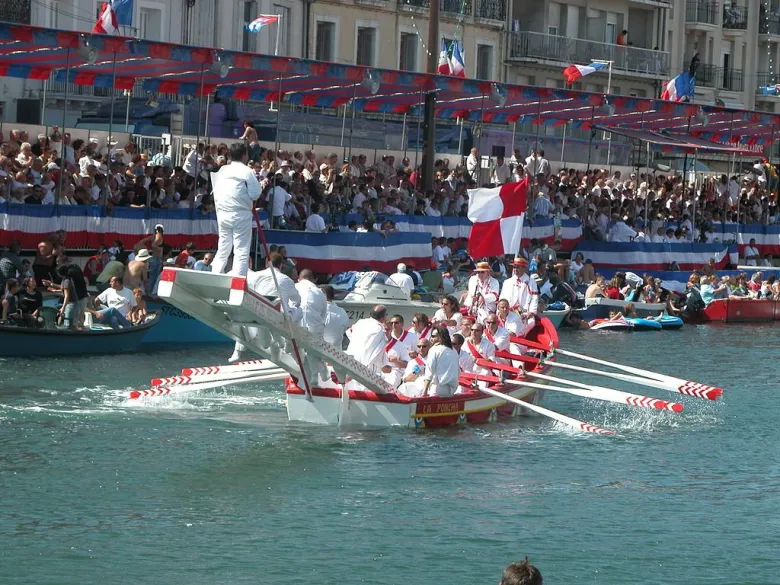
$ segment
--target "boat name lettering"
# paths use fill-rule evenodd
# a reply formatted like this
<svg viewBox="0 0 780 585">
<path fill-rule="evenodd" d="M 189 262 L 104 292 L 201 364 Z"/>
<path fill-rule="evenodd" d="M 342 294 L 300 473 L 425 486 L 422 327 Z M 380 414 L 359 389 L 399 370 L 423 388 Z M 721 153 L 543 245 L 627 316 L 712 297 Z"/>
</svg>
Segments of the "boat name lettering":
<svg viewBox="0 0 780 585">
<path fill-rule="evenodd" d="M 162 313 L 169 316 L 182 319 L 193 320 L 194 318 L 190 315 L 183 311 L 171 305 L 164 305 L 161 309 Z"/>
<path fill-rule="evenodd" d="M 454 402 L 450 403 L 445 403 L 427 404 L 423 405 L 420 414 L 426 415 L 435 414 L 442 414 L 455 413 L 461 411 L 466 405 L 462 402 Z"/>
<path fill-rule="evenodd" d="M 351 320 L 357 320 L 365 318 L 365 311 L 349 310 L 351 311 L 347 311 L 348 317 Z"/>
</svg>

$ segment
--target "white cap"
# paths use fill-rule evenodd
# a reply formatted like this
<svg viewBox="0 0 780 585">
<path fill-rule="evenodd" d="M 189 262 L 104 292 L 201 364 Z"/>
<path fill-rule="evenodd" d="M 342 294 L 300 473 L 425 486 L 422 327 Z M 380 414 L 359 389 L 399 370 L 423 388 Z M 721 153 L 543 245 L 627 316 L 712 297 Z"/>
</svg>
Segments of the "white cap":
<svg viewBox="0 0 780 585">
<path fill-rule="evenodd" d="M 397 271 L 400 272 L 405 272 L 407 268 L 405 264 L 403 263 L 399 263 L 397 266 Z"/>
</svg>

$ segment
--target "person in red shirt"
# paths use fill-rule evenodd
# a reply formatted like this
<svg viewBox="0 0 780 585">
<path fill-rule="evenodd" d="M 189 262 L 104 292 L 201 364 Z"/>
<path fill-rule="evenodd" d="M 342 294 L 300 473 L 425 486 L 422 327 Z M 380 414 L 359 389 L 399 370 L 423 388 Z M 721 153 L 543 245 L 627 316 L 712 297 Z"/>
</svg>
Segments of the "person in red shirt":
<svg viewBox="0 0 780 585">
<path fill-rule="evenodd" d="M 621 291 L 619 282 L 617 277 L 615 277 L 610 280 L 604 292 L 605 296 L 610 299 L 619 300 L 624 300 L 624 296 Z"/>
<path fill-rule="evenodd" d="M 176 258 L 175 262 L 175 266 L 181 268 L 188 268 L 192 267 L 195 263 L 195 258 L 192 256 L 195 250 L 195 246 L 191 241 L 185 247 L 179 254 Z"/>
</svg>

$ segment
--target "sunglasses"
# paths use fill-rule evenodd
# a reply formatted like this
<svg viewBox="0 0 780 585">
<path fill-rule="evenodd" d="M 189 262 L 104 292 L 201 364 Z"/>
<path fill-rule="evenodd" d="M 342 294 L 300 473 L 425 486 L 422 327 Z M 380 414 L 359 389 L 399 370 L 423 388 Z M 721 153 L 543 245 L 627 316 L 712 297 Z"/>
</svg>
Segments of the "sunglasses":
<svg viewBox="0 0 780 585">
<path fill-rule="evenodd" d="M 424 348 L 428 346 L 426 345 L 418 345 L 415 347 L 420 348 Z"/>
<path fill-rule="evenodd" d="M 478 328 L 474 327 L 476 328 L 471 328 L 471 331 L 476 332 L 481 332 L 482 330 L 482 328 Z"/>
<path fill-rule="evenodd" d="M 485 323 L 490 324 L 495 324 L 498 322 L 494 320 L 492 321 L 488 321 Z"/>
</svg>

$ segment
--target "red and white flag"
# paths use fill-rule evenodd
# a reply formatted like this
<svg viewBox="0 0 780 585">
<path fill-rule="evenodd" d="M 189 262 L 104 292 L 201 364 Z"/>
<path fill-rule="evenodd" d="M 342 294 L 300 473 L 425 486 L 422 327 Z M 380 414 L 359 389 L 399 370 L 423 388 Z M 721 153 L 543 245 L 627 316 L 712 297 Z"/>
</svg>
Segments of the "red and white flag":
<svg viewBox="0 0 780 585">
<path fill-rule="evenodd" d="M 529 185 L 528 176 L 517 183 L 509 183 L 493 188 L 482 188 L 469 190 L 468 218 L 473 223 L 468 241 L 469 254 L 475 259 L 506 254 L 519 254 L 523 224 L 527 203 Z"/>
<path fill-rule="evenodd" d="M 448 49 L 446 40 L 442 38 L 439 60 L 437 70 L 439 74 L 444 75 L 450 75 L 450 66 L 448 54 Z"/>
<path fill-rule="evenodd" d="M 103 4 L 101 13 L 92 31 L 94 33 L 112 35 L 119 31 L 119 25 L 116 14 L 110 2 L 107 2 Z"/>
</svg>

